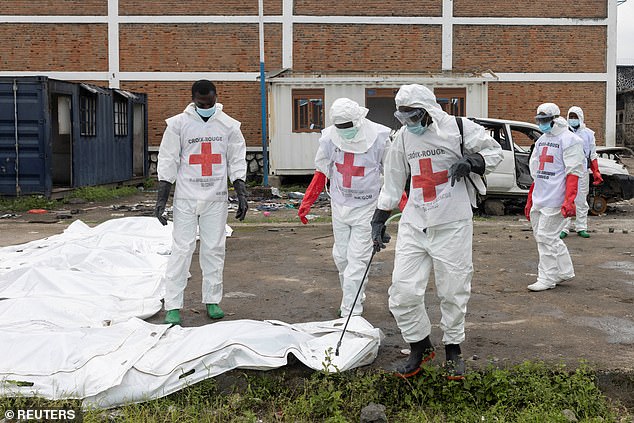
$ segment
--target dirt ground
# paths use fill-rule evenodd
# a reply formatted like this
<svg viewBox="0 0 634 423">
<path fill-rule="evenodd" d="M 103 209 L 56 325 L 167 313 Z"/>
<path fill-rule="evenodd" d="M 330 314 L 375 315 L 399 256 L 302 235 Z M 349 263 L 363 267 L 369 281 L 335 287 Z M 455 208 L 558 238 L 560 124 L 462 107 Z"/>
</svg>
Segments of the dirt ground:
<svg viewBox="0 0 634 423">
<path fill-rule="evenodd" d="M 606 393 L 624 402 L 630 409 L 634 408 L 634 200 L 609 207 L 607 215 L 589 218 L 590 240 L 573 235 L 565 239 L 575 266 L 576 278 L 551 290 L 537 293 L 528 291 L 525 286 L 535 281 L 537 268 L 537 250 L 529 224 L 523 216 L 475 217 L 474 224 L 473 257 L 475 271 L 467 316 L 466 339 L 462 347 L 469 369 L 481 368 L 492 362 L 496 367 L 516 364 L 527 360 L 542 361 L 576 367 L 583 361 L 601 372 Z M 326 201 L 313 208 L 312 213 L 321 217 L 304 226 L 295 217 L 294 200 L 283 199 L 263 200 L 250 201 L 249 215 L 244 223 L 237 222 L 231 212 L 228 222 L 235 232 L 227 240 L 223 308 L 227 319 L 273 319 L 293 323 L 335 319 L 341 295 L 337 273 L 331 255 L 333 240 L 330 223 L 321 220 L 330 214 Z M 150 215 L 156 193 L 143 192 L 113 204 L 68 204 L 61 210 L 39 215 L 24 214 L 0 219 L 0 246 L 22 243 L 62 232 L 76 218 L 92 226 L 109 219 L 127 216 Z M 377 359 L 370 367 L 390 368 L 394 362 L 405 357 L 401 350 L 406 348 L 387 305 L 387 291 L 390 284 L 395 241 L 375 257 L 371 267 L 363 317 L 385 334 Z M 201 274 L 196 253 L 194 257 L 182 315 L 184 327 L 210 323 L 201 300 Z M 440 315 L 433 279 L 427 291 L 426 304 L 433 323 L 432 341 L 439 346 L 436 360 L 439 365 L 444 359 L 439 323 Z M 393 237 L 398 237 L 397 224 L 391 223 L 388 228 Z M 165 315 L 161 312 L 148 320 L 160 324 Z"/>
</svg>

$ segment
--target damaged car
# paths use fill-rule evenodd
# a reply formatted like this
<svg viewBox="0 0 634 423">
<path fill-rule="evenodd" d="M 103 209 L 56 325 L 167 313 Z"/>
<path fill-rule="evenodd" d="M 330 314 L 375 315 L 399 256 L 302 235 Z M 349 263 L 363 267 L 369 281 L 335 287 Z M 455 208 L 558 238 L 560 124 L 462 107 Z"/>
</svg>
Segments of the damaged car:
<svg viewBox="0 0 634 423">
<path fill-rule="evenodd" d="M 486 196 L 480 198 L 480 206 L 486 214 L 495 215 L 502 215 L 506 213 L 521 212 L 525 204 L 529 188 L 532 183 L 528 164 L 531 152 L 531 147 L 542 134 L 537 125 L 531 123 L 518 121 L 488 118 L 468 118 L 484 127 L 489 134 L 493 138 L 501 145 L 503 152 L 503 160 L 493 172 L 486 176 L 487 192 Z M 609 203 L 628 200 L 634 197 L 634 177 L 630 176 L 629 172 L 623 161 L 628 157 L 634 157 L 632 151 L 626 148 L 606 147 L 597 147 L 599 169 L 603 177 L 604 182 L 596 187 L 592 185 L 592 175 L 590 175 L 590 188 L 587 201 L 590 207 L 589 212 L 594 215 L 605 213 Z"/>
</svg>

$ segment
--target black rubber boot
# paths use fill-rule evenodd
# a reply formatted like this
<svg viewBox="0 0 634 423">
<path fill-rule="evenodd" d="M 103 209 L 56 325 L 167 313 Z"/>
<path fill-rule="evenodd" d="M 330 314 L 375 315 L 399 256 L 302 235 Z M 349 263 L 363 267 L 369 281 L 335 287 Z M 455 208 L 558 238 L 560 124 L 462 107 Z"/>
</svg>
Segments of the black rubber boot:
<svg viewBox="0 0 634 423">
<path fill-rule="evenodd" d="M 419 373 L 423 364 L 433 359 L 435 355 L 434 348 L 430 340 L 429 336 L 420 341 L 410 344 L 410 353 L 406 362 L 396 368 L 396 375 L 403 378 L 408 378 L 414 376 Z"/>
<path fill-rule="evenodd" d="M 445 345 L 446 361 L 445 368 L 448 374 L 447 377 L 450 380 L 460 380 L 464 379 L 465 369 L 465 364 L 461 352 L 460 345 L 456 344 L 449 344 Z"/>
</svg>

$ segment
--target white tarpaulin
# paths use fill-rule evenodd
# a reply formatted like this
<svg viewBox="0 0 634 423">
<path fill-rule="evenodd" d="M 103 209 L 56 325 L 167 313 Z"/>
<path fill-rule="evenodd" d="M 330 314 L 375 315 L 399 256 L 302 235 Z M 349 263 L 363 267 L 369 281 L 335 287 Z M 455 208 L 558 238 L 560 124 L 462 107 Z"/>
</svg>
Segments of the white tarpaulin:
<svg viewBox="0 0 634 423">
<path fill-rule="evenodd" d="M 84 407 L 106 408 L 132 402 L 140 402 L 170 394 L 193 384 L 236 368 L 259 370 L 268 370 L 281 367 L 287 364 L 289 352 L 306 365 L 316 370 L 324 370 L 327 353 L 333 364 L 327 371 L 342 371 L 372 363 L 377 355 L 382 333 L 361 317 L 353 317 L 350 321 L 339 352 L 339 356 L 335 356 L 335 349 L 346 319 L 332 321 L 290 325 L 282 322 L 242 320 L 220 322 L 199 327 L 188 328 L 174 327 L 127 372 L 121 383 L 92 397 L 85 398 Z"/>
<path fill-rule="evenodd" d="M 0 361 L 0 395 L 36 395 L 51 399 L 83 398 L 86 406 L 109 407 L 161 397 L 192 384 L 235 368 L 270 369 L 286 365 L 289 352 L 312 369 L 323 370 L 328 348 L 334 366 L 329 371 L 345 370 L 371 363 L 377 355 L 382 333 L 359 316 L 351 319 L 338 356 L 333 355 L 346 319 L 292 325 L 275 321 L 262 322 L 247 320 L 225 321 L 194 328 L 171 327 L 152 324 L 139 320 L 153 315 L 160 310 L 164 289 L 162 278 L 171 244 L 171 224 L 164 227 L 153 217 L 133 217 L 111 220 L 92 228 L 79 221 L 74 222 L 62 234 L 20 245 L 0 248 L 0 349 L 7 358 Z"/>
</svg>

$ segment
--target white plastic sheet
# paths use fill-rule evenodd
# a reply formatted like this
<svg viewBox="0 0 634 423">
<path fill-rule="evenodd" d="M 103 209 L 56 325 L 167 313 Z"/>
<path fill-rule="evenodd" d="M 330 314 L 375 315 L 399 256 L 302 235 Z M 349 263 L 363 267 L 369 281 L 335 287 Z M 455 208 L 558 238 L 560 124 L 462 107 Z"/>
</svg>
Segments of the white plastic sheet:
<svg viewBox="0 0 634 423">
<path fill-rule="evenodd" d="M 109 407 L 161 397 L 192 384 L 235 368 L 270 369 L 285 365 L 290 353 L 312 369 L 323 370 L 327 353 L 333 364 L 327 371 L 342 371 L 371 363 L 377 355 L 382 333 L 359 316 L 351 319 L 338 356 L 333 355 L 346 319 L 292 325 L 276 321 L 261 322 L 248 320 L 223 321 L 201 327 L 185 328 L 151 324 L 141 320 L 159 312 L 164 289 L 162 278 L 171 245 L 171 224 L 164 227 L 153 217 L 134 217 L 111 220 L 92 228 L 79 221 L 74 222 L 62 234 L 16 246 L 0 248 L 0 350 L 7 359 L 0 360 L 0 395 L 37 395 L 48 399 L 81 398 L 86 407 Z"/>
<path fill-rule="evenodd" d="M 382 334 L 361 317 L 353 317 L 350 321 L 339 352 L 339 356 L 335 356 L 335 349 L 346 319 L 324 322 L 291 325 L 281 322 L 243 320 L 220 322 L 199 327 L 188 328 L 174 327 L 127 372 L 121 383 L 94 396 L 86 398 L 82 404 L 87 408 L 107 408 L 126 403 L 140 402 L 170 394 L 193 384 L 236 368 L 260 370 L 268 370 L 286 365 L 290 353 L 306 365 L 316 370 L 342 371 L 371 363 L 376 357 Z M 333 363 L 327 368 L 326 355 Z"/>
</svg>

